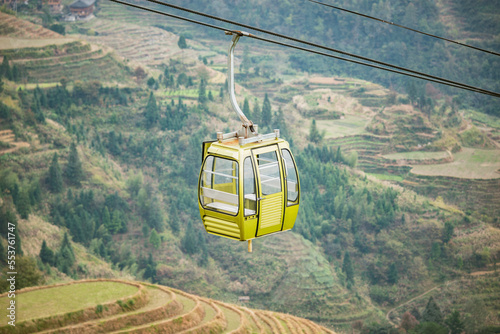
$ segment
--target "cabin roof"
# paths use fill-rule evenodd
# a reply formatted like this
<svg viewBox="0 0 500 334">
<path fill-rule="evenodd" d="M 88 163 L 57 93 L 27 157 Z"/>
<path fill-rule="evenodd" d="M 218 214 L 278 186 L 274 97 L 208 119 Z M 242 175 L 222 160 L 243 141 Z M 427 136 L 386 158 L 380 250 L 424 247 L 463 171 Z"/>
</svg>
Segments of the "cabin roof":
<svg viewBox="0 0 500 334">
<path fill-rule="evenodd" d="M 70 6 L 70 8 L 85 8 L 89 7 L 95 3 L 95 0 L 75 0 Z"/>
</svg>

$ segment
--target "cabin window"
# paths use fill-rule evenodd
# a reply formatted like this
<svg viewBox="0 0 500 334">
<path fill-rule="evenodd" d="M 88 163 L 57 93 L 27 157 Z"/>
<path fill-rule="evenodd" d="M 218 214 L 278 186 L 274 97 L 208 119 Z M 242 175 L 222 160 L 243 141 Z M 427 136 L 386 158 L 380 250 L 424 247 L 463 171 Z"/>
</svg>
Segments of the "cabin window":
<svg viewBox="0 0 500 334">
<path fill-rule="evenodd" d="M 238 163 L 235 161 L 213 156 L 208 156 L 205 161 L 202 171 L 200 186 L 200 200 L 203 207 L 209 209 L 237 216 L 239 203 L 238 196 L 239 192 L 238 181 Z"/>
<path fill-rule="evenodd" d="M 252 158 L 248 157 L 244 159 L 243 172 L 244 177 L 243 180 L 244 202 L 245 216 L 255 215 L 257 210 L 257 200 L 255 180 L 255 174 L 252 163 L 251 159 Z"/>
<path fill-rule="evenodd" d="M 286 178 L 287 198 L 287 206 L 298 204 L 299 187 L 297 173 L 295 164 L 289 151 L 285 149 L 282 149 L 282 154 L 285 167 Z"/>
<path fill-rule="evenodd" d="M 281 192 L 281 186 L 280 171 L 278 159 L 276 152 L 274 151 L 270 152 L 264 153 L 256 155 L 258 166 L 261 182 L 261 188 L 262 195 L 269 195 Z"/>
</svg>

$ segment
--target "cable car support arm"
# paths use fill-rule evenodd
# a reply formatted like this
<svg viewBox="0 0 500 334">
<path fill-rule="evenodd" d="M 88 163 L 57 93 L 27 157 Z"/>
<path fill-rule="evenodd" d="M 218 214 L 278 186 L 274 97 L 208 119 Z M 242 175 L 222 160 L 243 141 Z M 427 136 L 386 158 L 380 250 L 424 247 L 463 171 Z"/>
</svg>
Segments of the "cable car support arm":
<svg viewBox="0 0 500 334">
<path fill-rule="evenodd" d="M 240 108 L 237 102 L 235 94 L 234 65 L 234 50 L 238 41 L 241 36 L 253 37 L 250 33 L 241 31 L 225 31 L 225 34 L 233 36 L 228 52 L 228 84 L 229 98 L 233 109 L 238 115 L 242 123 L 242 127 L 240 130 L 224 134 L 221 132 L 217 132 L 217 139 L 220 141 L 235 137 L 239 139 L 240 145 L 270 139 L 279 138 L 279 130 L 275 130 L 273 133 L 262 135 L 258 133 L 258 127 L 249 120 Z"/>
</svg>

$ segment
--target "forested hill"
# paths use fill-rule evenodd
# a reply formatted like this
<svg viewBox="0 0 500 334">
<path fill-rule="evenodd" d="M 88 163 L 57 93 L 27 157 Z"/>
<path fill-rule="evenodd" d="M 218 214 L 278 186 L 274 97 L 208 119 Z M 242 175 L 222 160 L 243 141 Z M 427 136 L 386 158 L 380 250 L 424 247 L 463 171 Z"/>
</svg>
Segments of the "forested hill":
<svg viewBox="0 0 500 334">
<path fill-rule="evenodd" d="M 189 0 L 172 2 L 190 8 L 239 22 L 306 40 L 434 75 L 500 92 L 500 58 L 386 24 L 302 0 L 272 1 Z M 469 1 L 453 0 L 437 2 L 428 0 L 418 1 L 396 0 L 377 1 L 365 0 L 341 0 L 328 3 L 433 34 L 495 51 L 500 53 L 500 8 L 496 0 Z M 338 74 L 358 77 L 392 86 L 404 92 L 410 79 L 385 72 L 323 57 L 289 51 L 292 64 L 295 68 L 324 74 Z M 460 102 L 496 115 L 500 113 L 499 103 L 495 99 L 438 85 L 440 90 L 460 96 Z M 424 81 L 415 80 L 418 86 L 424 86 Z M 217 33 L 208 29 L 208 33 Z"/>
</svg>

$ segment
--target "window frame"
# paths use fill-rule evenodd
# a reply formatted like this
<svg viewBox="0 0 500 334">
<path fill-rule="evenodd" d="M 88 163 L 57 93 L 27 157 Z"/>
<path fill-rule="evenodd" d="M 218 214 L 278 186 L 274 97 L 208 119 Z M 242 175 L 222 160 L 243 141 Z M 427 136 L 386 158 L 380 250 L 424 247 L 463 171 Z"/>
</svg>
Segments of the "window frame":
<svg viewBox="0 0 500 334">
<path fill-rule="evenodd" d="M 240 178 L 239 163 L 237 160 L 222 156 L 212 154 L 208 154 L 203 162 L 202 167 L 200 172 L 200 176 L 198 188 L 198 199 L 200 204 L 203 208 L 205 210 L 234 217 L 238 216 L 240 212 Z M 226 193 L 237 197 L 236 213 L 232 213 L 228 210 L 223 210 L 210 207 L 206 205 L 202 199 L 203 177 L 205 171 L 205 167 L 208 159 L 213 158 L 214 160 L 211 171 L 206 171 L 210 172 L 211 186 L 210 190 L 219 191 L 212 188 L 215 183 L 215 171 L 213 170 L 215 165 L 216 159 L 221 159 L 229 161 L 236 164 L 235 169 L 239 176 L 228 176 L 236 179 L 236 194 Z"/>
<path fill-rule="evenodd" d="M 286 206 L 289 207 L 296 205 L 298 205 L 300 201 L 300 185 L 298 173 L 297 165 L 291 152 L 288 148 L 281 148 L 281 157 L 283 161 L 283 166 L 285 179 L 286 197 Z M 297 181 L 296 180 L 297 186 L 297 196 L 295 200 L 293 201 L 289 201 L 288 198 L 288 176 L 287 163 L 283 153 L 285 151 L 287 151 L 290 156 L 294 168 Z"/>
</svg>

